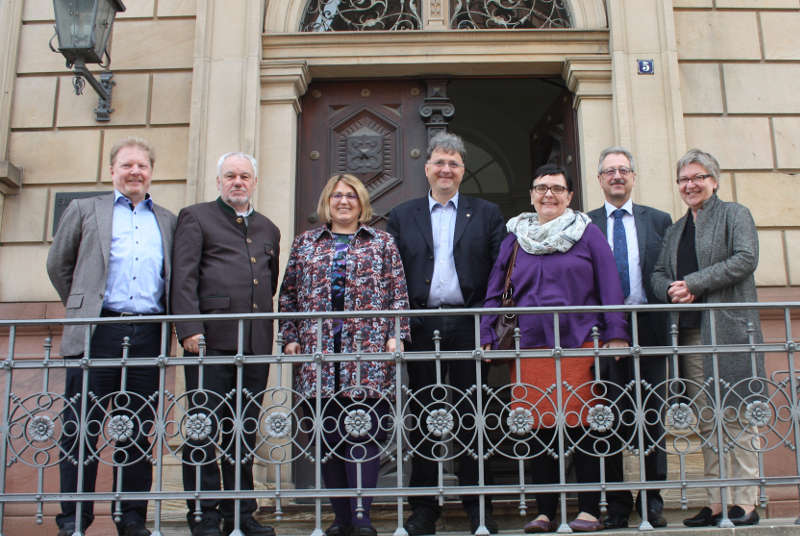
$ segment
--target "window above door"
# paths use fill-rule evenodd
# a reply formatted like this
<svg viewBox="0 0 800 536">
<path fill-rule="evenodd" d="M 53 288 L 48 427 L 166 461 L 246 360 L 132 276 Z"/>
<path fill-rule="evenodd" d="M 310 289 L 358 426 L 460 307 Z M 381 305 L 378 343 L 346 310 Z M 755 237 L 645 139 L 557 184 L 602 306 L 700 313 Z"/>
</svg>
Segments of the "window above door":
<svg viewBox="0 0 800 536">
<path fill-rule="evenodd" d="M 433 18 L 440 18 L 442 12 L 450 14 L 449 28 L 460 30 L 489 29 L 513 29 L 568 28 L 573 27 L 566 0 L 430 0 L 429 7 L 422 4 L 427 0 L 309 0 L 304 13 L 300 27 L 301 32 L 420 30 L 425 26 L 423 18 L 427 8 Z"/>
</svg>

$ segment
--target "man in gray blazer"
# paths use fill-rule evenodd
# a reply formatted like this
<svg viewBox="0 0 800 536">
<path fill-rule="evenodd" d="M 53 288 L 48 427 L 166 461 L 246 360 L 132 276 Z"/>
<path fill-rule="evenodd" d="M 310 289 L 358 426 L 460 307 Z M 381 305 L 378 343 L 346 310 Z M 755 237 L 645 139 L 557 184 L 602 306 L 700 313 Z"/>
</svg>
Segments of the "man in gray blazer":
<svg viewBox="0 0 800 536">
<path fill-rule="evenodd" d="M 609 147 L 601 152 L 598 170 L 598 179 L 606 200 L 604 206 L 587 213 L 593 221 L 603 232 L 614 252 L 627 306 L 658 302 L 653 295 L 650 278 L 659 254 L 664 233 L 671 224 L 671 217 L 665 212 L 650 207 L 632 203 L 631 194 L 636 178 L 633 155 L 626 149 L 621 147 Z M 644 458 L 647 481 L 665 480 L 667 475 L 664 430 L 660 422 L 647 424 L 644 435 L 646 449 L 651 447 L 651 453 Z M 650 312 L 638 314 L 638 344 L 642 346 L 667 345 L 667 319 L 664 313 Z M 605 527 L 611 529 L 627 527 L 633 504 L 632 494 L 628 491 L 609 491 L 608 496 L 608 515 L 604 521 Z M 649 357 L 641 359 L 641 378 L 662 392 L 666 373 L 666 365 L 664 357 Z M 633 379 L 633 369 L 629 357 L 620 361 L 604 360 L 602 367 L 603 378 L 621 386 Z M 663 502 L 659 490 L 647 490 L 647 520 L 655 527 L 666 526 L 666 521 L 663 515 Z M 607 481 L 623 481 L 623 462 L 621 453 L 607 459 Z M 647 399 L 647 407 L 657 415 L 660 409 L 658 402 L 662 398 L 642 388 L 642 397 Z M 637 436 L 630 429 L 626 432 L 634 447 L 638 448 Z M 641 514 L 641 492 L 637 500 L 637 507 Z"/>
<path fill-rule="evenodd" d="M 74 200 L 64 212 L 47 258 L 48 274 L 66 309 L 67 318 L 124 317 L 166 313 L 169 293 L 172 243 L 176 220 L 172 213 L 154 203 L 149 193 L 155 154 L 148 142 L 137 138 L 126 138 L 115 144 L 110 153 L 111 177 L 115 192 L 97 197 Z M 153 406 L 147 399 L 158 391 L 158 369 L 149 367 L 128 367 L 125 387 L 126 397 L 112 397 L 121 387 L 121 367 L 90 368 L 87 391 L 95 397 L 87 401 L 86 422 L 81 422 L 78 413 L 82 404 L 83 370 L 78 367 L 67 368 L 65 398 L 71 403 L 65 407 L 62 425 L 60 475 L 62 493 L 76 492 L 79 472 L 83 471 L 83 491 L 94 492 L 99 454 L 95 451 L 99 435 L 115 442 L 114 462 L 121 467 L 121 490 L 126 491 L 149 491 L 152 480 L 152 468 L 146 454 L 149 450 L 148 427 L 153 421 Z M 128 357 L 153 357 L 160 356 L 162 335 L 160 323 L 113 323 L 92 327 L 88 358 L 122 358 L 124 337 L 129 337 Z M 64 501 L 56 518 L 60 536 L 71 536 L 76 530 L 83 531 L 93 522 L 93 502 Z M 147 536 L 151 534 L 145 527 L 147 500 L 121 501 L 122 516 L 116 527 L 120 536 Z M 84 357 L 87 325 L 64 326 L 60 353 L 66 358 Z M 119 431 L 107 438 L 106 408 L 113 399 L 112 418 L 123 418 Z M 86 432 L 86 447 L 83 460 L 79 456 L 81 428 Z M 116 488 L 117 470 L 113 474 Z"/>
</svg>

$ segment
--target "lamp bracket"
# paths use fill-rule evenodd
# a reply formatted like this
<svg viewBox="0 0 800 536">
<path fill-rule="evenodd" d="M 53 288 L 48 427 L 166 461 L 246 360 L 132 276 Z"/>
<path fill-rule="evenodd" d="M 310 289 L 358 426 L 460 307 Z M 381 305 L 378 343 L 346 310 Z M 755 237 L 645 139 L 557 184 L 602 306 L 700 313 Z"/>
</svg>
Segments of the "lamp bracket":
<svg viewBox="0 0 800 536">
<path fill-rule="evenodd" d="M 82 79 L 85 79 L 95 90 L 99 97 L 98 105 L 95 109 L 96 121 L 101 122 L 106 122 L 110 120 L 110 114 L 114 111 L 111 107 L 112 89 L 115 84 L 113 80 L 113 73 L 107 70 L 102 72 L 98 81 L 87 69 L 83 60 L 77 59 L 74 64 L 73 69 L 75 76 L 73 84 L 76 94 L 81 95 L 84 85 Z"/>
</svg>

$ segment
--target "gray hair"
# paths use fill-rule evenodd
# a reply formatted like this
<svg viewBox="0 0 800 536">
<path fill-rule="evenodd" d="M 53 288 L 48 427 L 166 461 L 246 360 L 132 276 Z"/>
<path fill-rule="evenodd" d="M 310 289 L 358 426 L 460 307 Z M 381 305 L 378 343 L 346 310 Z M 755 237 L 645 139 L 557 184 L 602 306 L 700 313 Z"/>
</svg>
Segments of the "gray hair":
<svg viewBox="0 0 800 536">
<path fill-rule="evenodd" d="M 605 158 L 610 155 L 615 154 L 621 154 L 625 156 L 629 161 L 630 169 L 635 173 L 635 167 L 634 158 L 631 152 L 627 149 L 623 147 L 619 146 L 611 146 L 603 150 L 600 154 L 598 164 L 598 176 L 602 171 L 602 165 Z"/>
<path fill-rule="evenodd" d="M 719 184 L 720 172 L 720 166 L 716 158 L 711 154 L 696 148 L 692 148 L 678 160 L 676 167 L 676 178 L 678 178 L 682 169 L 687 166 L 693 163 L 698 164 L 704 168 Z"/>
<path fill-rule="evenodd" d="M 457 135 L 443 131 L 441 131 L 433 136 L 429 142 L 427 152 L 427 160 L 430 160 L 433 152 L 439 150 L 448 153 L 457 153 L 464 159 L 466 156 L 466 150 L 462 139 Z"/>
<path fill-rule="evenodd" d="M 222 155 L 219 159 L 217 165 L 217 176 L 221 176 L 222 172 L 222 167 L 225 161 L 229 158 L 234 157 L 238 157 L 243 158 L 248 160 L 253 168 L 254 178 L 258 178 L 258 170 L 257 161 L 252 155 L 242 152 L 229 152 Z"/>
</svg>

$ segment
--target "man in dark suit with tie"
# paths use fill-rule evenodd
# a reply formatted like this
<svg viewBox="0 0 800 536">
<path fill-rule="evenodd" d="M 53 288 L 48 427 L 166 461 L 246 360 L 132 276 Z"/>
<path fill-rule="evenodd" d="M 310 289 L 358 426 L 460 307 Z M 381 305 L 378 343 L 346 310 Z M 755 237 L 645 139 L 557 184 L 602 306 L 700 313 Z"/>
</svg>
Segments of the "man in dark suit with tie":
<svg viewBox="0 0 800 536">
<path fill-rule="evenodd" d="M 387 229 L 395 238 L 404 266 L 412 309 L 480 307 L 484 301 L 488 276 L 505 233 L 503 217 L 497 205 L 484 200 L 458 194 L 464 174 L 464 143 L 458 136 L 443 132 L 434 136 L 429 143 L 425 173 L 430 186 L 429 195 L 397 206 L 390 212 Z M 407 368 L 410 386 L 415 398 L 411 411 L 418 419 L 411 439 L 418 451 L 412 461 L 410 486 L 436 486 L 438 482 L 437 451 L 422 436 L 438 438 L 428 425 L 432 412 L 443 407 L 432 385 L 436 384 L 436 364 L 431 361 L 410 361 Z M 446 316 L 431 318 L 412 318 L 410 351 L 430 351 L 434 349 L 434 331 L 439 330 L 441 351 L 476 349 L 474 321 L 471 316 Z M 476 396 L 454 394 L 456 429 L 459 440 L 453 441 L 453 448 L 464 452 L 456 459 L 460 485 L 476 485 L 478 481 L 478 464 L 468 451 L 477 451 L 473 404 Z M 409 497 L 412 513 L 404 527 L 411 536 L 435 533 L 435 524 L 441 510 L 434 496 Z M 450 385 L 462 394 L 476 383 L 476 367 L 474 361 L 442 361 L 442 383 L 448 375 Z M 474 534 L 480 524 L 478 497 L 472 495 L 461 497 Z M 485 527 L 492 533 L 497 532 L 497 525 L 491 516 L 491 502 L 487 500 Z"/>
<path fill-rule="evenodd" d="M 636 178 L 633 155 L 623 147 L 609 147 L 601 152 L 599 160 L 598 179 L 606 200 L 605 205 L 588 213 L 593 222 L 604 232 L 613 251 L 624 292 L 626 306 L 657 302 L 652 293 L 650 277 L 660 252 L 664 232 L 672 224 L 668 213 L 650 207 L 632 203 L 631 194 Z M 663 383 L 666 375 L 666 359 L 662 357 L 643 357 L 641 361 L 641 378 L 659 391 L 660 397 L 651 389 L 642 388 L 642 400 L 647 399 L 646 409 L 651 409 L 653 413 L 647 420 L 656 422 L 646 425 L 644 432 L 645 449 L 652 449 L 645 459 L 645 473 L 648 481 L 666 480 L 667 472 L 664 431 L 659 419 L 653 419 L 653 415 L 660 415 L 660 402 L 664 393 Z M 665 313 L 649 312 L 638 314 L 638 344 L 643 347 L 667 345 L 667 319 Z M 608 496 L 608 513 L 604 527 L 611 529 L 627 527 L 633 504 L 632 494 L 628 491 L 609 491 Z M 605 361 L 605 378 L 619 385 L 625 385 L 633 376 L 633 366 L 628 357 L 618 362 Z M 647 490 L 647 519 L 655 528 L 667 525 L 663 513 L 663 501 L 659 490 Z M 623 481 L 623 458 L 621 453 L 607 459 L 607 481 Z M 637 434 L 629 435 L 634 447 L 639 448 Z M 637 500 L 637 507 L 641 513 L 641 491 Z"/>
<path fill-rule="evenodd" d="M 66 309 L 66 318 L 123 317 L 166 313 L 170 286 L 172 241 L 177 219 L 172 213 L 153 202 L 149 193 L 155 156 L 153 150 L 144 139 L 126 138 L 115 144 L 110 153 L 111 175 L 114 193 L 72 201 L 63 214 L 47 258 L 48 274 Z M 88 398 L 87 421 L 81 423 L 77 414 L 81 405 L 83 370 L 77 367 L 67 368 L 65 398 L 72 403 L 64 409 L 61 443 L 60 477 L 62 494 L 75 493 L 80 470 L 83 474 L 83 491 L 94 492 L 98 460 L 94 454 L 99 436 L 115 442 L 114 462 L 121 465 L 122 491 L 148 492 L 152 481 L 152 467 L 148 458 L 149 444 L 146 427 L 152 425 L 154 401 L 146 401 L 158 392 L 158 368 L 154 366 L 128 367 L 125 388 L 127 396 L 113 396 L 121 387 L 121 367 L 90 368 L 87 389 L 95 398 Z M 162 333 L 160 323 L 115 323 L 96 326 L 92 333 L 88 356 L 93 360 L 123 357 L 123 337 L 129 337 L 129 357 L 158 357 L 161 352 Z M 85 531 L 94 519 L 92 503 L 64 501 L 56 518 L 60 536 L 71 536 L 76 530 Z M 151 533 L 145 528 L 147 500 L 123 500 L 117 529 L 120 536 L 147 536 Z M 87 326 L 72 325 L 64 327 L 61 345 L 62 356 L 75 358 L 83 356 Z M 82 469 L 79 465 L 80 428 L 86 431 L 85 463 Z M 105 408 L 112 398 L 112 421 L 106 422 Z M 113 472 L 116 491 L 118 471 Z"/>
</svg>

